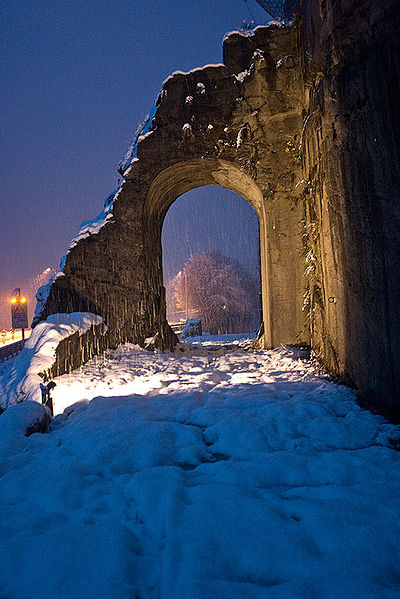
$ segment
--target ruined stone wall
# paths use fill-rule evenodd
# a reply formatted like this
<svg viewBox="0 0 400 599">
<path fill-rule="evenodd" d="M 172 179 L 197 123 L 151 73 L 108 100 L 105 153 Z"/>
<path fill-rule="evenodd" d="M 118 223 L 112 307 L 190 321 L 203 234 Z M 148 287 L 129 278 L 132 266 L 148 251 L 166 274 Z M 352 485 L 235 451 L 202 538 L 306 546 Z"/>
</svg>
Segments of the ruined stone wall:
<svg viewBox="0 0 400 599">
<path fill-rule="evenodd" d="M 261 262 L 265 334 L 263 342 L 266 347 L 308 340 L 302 308 L 304 289 L 304 270 L 302 262 L 302 224 L 303 207 L 298 185 L 302 178 L 301 165 L 296 157 L 287 152 L 287 144 L 296 141 L 302 122 L 302 82 L 295 29 L 273 26 L 258 28 L 254 33 L 232 34 L 224 42 L 224 64 L 196 69 L 186 74 L 178 72 L 167 79 L 157 100 L 151 130 L 138 141 L 136 159 L 122 171 L 125 181 L 114 203 L 112 218 L 95 234 L 79 241 L 68 253 L 63 276 L 55 280 L 41 317 L 56 312 L 87 311 L 102 315 L 109 328 L 104 341 L 111 347 L 125 341 L 140 343 L 158 333 L 158 346 L 172 348 L 177 339 L 166 321 L 165 292 L 162 275 L 161 227 L 167 210 L 180 195 L 201 185 L 220 185 L 240 194 L 252 204 L 259 217 L 261 234 Z"/>
<path fill-rule="evenodd" d="M 104 328 L 103 323 L 98 325 L 92 325 L 89 330 L 82 334 L 78 331 L 72 335 L 63 339 L 56 348 L 55 356 L 55 360 L 51 368 L 40 373 L 43 378 L 44 383 L 56 377 L 69 372 L 79 367 L 93 357 L 106 349 L 106 345 L 104 339 Z"/>
<path fill-rule="evenodd" d="M 359 388 L 367 405 L 395 414 L 400 396 L 400 190 L 400 3 L 392 0 L 302 0 L 300 42 L 304 83 L 304 118 L 302 144 L 305 172 L 307 209 L 306 238 L 310 259 L 308 307 L 311 319 L 312 344 L 318 356 L 328 368 Z"/>
<path fill-rule="evenodd" d="M 400 181 L 399 0 L 303 0 L 294 25 L 257 28 L 254 32 L 233 33 L 224 42 L 224 63 L 173 75 L 163 84 L 150 130 L 138 141 L 136 161 L 121 171 L 125 181 L 114 205 L 112 217 L 98 233 L 80 241 L 68 253 L 63 276 L 55 280 L 41 318 L 55 312 L 89 311 L 102 316 L 109 328 L 100 345 L 111 348 L 126 340 L 141 343 L 158 332 L 159 347 L 173 347 L 177 339 L 166 322 L 165 293 L 162 276 L 161 228 L 166 212 L 177 197 L 198 186 L 218 184 L 244 196 L 256 210 L 260 221 L 262 285 L 265 347 L 310 341 L 316 355 L 329 370 L 360 389 L 367 405 L 395 415 L 400 397 L 400 258 L 399 243 L 400 231 L 399 198 Z"/>
</svg>

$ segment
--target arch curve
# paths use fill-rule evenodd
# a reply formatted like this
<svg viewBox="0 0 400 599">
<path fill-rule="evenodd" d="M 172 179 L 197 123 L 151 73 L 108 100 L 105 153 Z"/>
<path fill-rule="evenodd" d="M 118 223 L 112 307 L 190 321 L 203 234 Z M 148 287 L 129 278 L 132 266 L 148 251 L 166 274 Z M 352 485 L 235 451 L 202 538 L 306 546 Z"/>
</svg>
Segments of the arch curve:
<svg viewBox="0 0 400 599">
<path fill-rule="evenodd" d="M 280 344 L 301 342 L 301 330 L 304 317 L 301 311 L 301 296 L 299 290 L 298 263 L 292 258 L 297 257 L 296 246 L 299 241 L 291 219 L 286 215 L 285 223 L 276 224 L 281 220 L 273 210 L 277 207 L 268 193 L 262 191 L 253 178 L 233 162 L 217 158 L 202 158 L 177 162 L 158 173 L 150 185 L 144 203 L 143 214 L 147 231 L 146 238 L 147 273 L 151 272 L 155 287 L 160 288 L 161 304 L 165 303 L 165 297 L 162 270 L 162 248 L 161 239 L 163 222 L 168 210 L 176 199 L 192 189 L 209 185 L 218 185 L 238 194 L 248 201 L 255 211 L 259 219 L 261 283 L 263 319 L 263 335 L 261 343 L 264 347 L 273 347 Z"/>
<path fill-rule="evenodd" d="M 260 256 L 263 320 L 263 332 L 262 342 L 265 347 L 272 347 L 272 339 L 273 329 L 271 320 L 270 293 L 268 272 L 270 272 L 269 255 L 265 248 L 268 246 L 263 194 L 253 179 L 234 164 L 226 160 L 209 158 L 182 161 L 166 168 L 157 175 L 150 186 L 145 200 L 143 213 L 147 224 L 147 229 L 153 233 L 148 238 L 156 237 L 155 244 L 157 254 L 162 255 L 162 246 L 161 242 L 162 226 L 168 210 L 177 199 L 190 190 L 204 186 L 217 185 L 236 193 L 248 201 L 258 215 L 260 235 Z M 162 263 L 160 259 L 161 268 L 155 276 L 159 281 L 159 285 L 163 289 L 162 272 Z M 148 250 L 148 255 L 152 255 L 154 251 L 154 243 Z"/>
<path fill-rule="evenodd" d="M 146 198 L 144 206 L 144 214 L 147 219 L 163 220 L 169 208 L 176 199 L 185 193 L 196 188 L 209 185 L 218 185 L 240 195 L 250 203 L 261 221 L 263 214 L 263 194 L 253 179 L 230 161 L 214 158 L 204 158 L 179 162 L 167 168 L 157 175 L 150 186 Z"/>
</svg>

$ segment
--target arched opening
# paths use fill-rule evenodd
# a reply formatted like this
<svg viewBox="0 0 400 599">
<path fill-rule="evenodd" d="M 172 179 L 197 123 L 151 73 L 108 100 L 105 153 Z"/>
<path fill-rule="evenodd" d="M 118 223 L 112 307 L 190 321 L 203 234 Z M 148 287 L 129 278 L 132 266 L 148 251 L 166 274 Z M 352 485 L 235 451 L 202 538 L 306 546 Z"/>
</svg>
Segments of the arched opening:
<svg viewBox="0 0 400 599">
<path fill-rule="evenodd" d="M 190 191 L 179 197 L 168 210 L 162 229 L 163 273 L 166 292 L 167 322 L 179 334 L 187 318 L 201 319 L 202 330 L 212 334 L 256 334 L 262 322 L 259 223 L 257 214 L 250 204 L 239 195 L 219 186 L 204 186 Z"/>
<path fill-rule="evenodd" d="M 154 286 L 159 285 L 164 291 L 164 298 L 160 302 L 161 308 L 166 310 L 164 282 L 162 271 L 162 260 L 161 233 L 164 220 L 169 209 L 178 198 L 190 190 L 205 186 L 218 185 L 235 193 L 247 200 L 257 214 L 259 222 L 259 235 L 263 328 L 264 333 L 262 341 L 264 346 L 273 347 L 269 304 L 270 298 L 268 276 L 269 271 L 267 245 L 266 213 L 262 193 L 252 178 L 232 163 L 223 160 L 205 158 L 190 160 L 176 164 L 162 171 L 153 181 L 149 188 L 144 207 L 144 215 L 148 236 L 145 232 L 145 239 L 152 239 L 149 249 L 157 242 L 160 260 L 150 255 L 148 267 L 154 266 L 152 277 Z M 157 241 L 153 238 L 157 235 Z"/>
</svg>

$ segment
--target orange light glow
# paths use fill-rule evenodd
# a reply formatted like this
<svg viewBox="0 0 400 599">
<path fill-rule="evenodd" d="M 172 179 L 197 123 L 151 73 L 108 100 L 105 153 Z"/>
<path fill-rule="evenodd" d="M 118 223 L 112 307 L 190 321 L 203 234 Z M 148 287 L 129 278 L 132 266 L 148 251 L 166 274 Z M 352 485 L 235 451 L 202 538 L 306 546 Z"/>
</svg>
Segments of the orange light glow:
<svg viewBox="0 0 400 599">
<path fill-rule="evenodd" d="M 11 299 L 11 303 L 13 303 L 13 304 L 17 302 L 17 297 L 16 299 L 15 297 Z"/>
<path fill-rule="evenodd" d="M 27 299 L 26 297 L 22 297 L 21 300 L 22 303 L 26 303 Z"/>
</svg>

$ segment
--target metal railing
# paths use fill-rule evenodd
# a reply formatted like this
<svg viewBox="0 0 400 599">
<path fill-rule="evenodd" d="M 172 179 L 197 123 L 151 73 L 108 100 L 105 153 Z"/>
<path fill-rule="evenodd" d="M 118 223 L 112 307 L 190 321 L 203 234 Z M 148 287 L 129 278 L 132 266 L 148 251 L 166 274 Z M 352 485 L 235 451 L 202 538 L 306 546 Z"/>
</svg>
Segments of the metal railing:
<svg viewBox="0 0 400 599">
<path fill-rule="evenodd" d="M 23 348 L 24 344 L 24 341 L 20 340 L 20 341 L 6 345 L 2 347 L 0 347 L 0 362 L 4 362 L 5 361 L 11 359 L 20 353 L 20 352 Z"/>
</svg>

